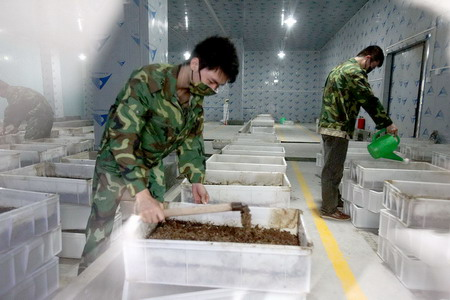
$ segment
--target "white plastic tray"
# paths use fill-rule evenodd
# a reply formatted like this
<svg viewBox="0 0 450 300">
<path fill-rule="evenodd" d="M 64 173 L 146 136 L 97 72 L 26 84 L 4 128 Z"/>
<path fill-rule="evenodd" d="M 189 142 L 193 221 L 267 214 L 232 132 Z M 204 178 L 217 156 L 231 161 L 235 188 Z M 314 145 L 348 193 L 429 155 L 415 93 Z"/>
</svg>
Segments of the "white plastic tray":
<svg viewBox="0 0 450 300">
<path fill-rule="evenodd" d="M 252 218 L 252 224 L 267 228 L 277 228 L 299 234 L 300 246 L 262 245 L 239 243 L 209 242 L 205 241 L 161 240 L 151 240 L 142 238 L 149 230 L 153 230 L 154 226 L 143 223 L 138 238 L 124 239 L 125 277 L 127 281 L 167 284 L 255 290 L 302 294 L 310 291 L 311 258 L 312 244 L 306 232 L 301 211 L 296 209 L 289 209 L 250 207 Z M 192 220 L 200 222 L 209 222 L 219 225 L 241 226 L 240 212 L 226 212 L 222 213 L 205 214 L 182 218 L 186 220 Z M 170 206 L 182 206 L 184 203 L 170 203 Z"/>
<path fill-rule="evenodd" d="M 32 274 L 36 270 L 47 262 L 53 257 L 61 251 L 61 228 L 59 227 L 47 233 L 33 238 L 22 245 L 0 255 L 0 297 L 3 291 L 6 291 L 12 288 L 24 280 L 27 276 Z"/>
<path fill-rule="evenodd" d="M 277 172 L 286 173 L 287 165 L 285 159 L 282 157 L 260 156 L 241 155 L 213 154 L 206 162 L 206 168 L 210 170 L 221 170 L 244 171 L 254 171 L 273 172 Z"/>
<path fill-rule="evenodd" d="M 450 229 L 450 184 L 424 182 L 391 180 L 384 183 L 384 194 L 383 205 L 387 208 L 408 227 L 425 228 Z"/>
<path fill-rule="evenodd" d="M 389 267 L 406 288 L 413 290 L 418 290 L 442 292 L 443 291 L 450 292 L 450 288 L 448 284 L 448 278 L 450 278 L 450 268 L 446 265 L 439 267 L 431 267 L 412 255 L 402 251 L 381 236 L 378 237 L 378 248 L 377 253 L 381 258 Z"/>
<path fill-rule="evenodd" d="M 390 210 L 382 209 L 380 212 L 380 219 L 379 236 L 384 238 L 404 252 L 411 254 L 430 266 L 434 266 L 447 265 L 450 269 L 450 230 L 419 229 L 406 227 L 400 220 L 388 211 Z"/>
<path fill-rule="evenodd" d="M 0 188 L 0 205 L 6 207 L 17 207 L 16 209 L 0 214 L 0 253 L 7 251 L 19 245 L 24 243 L 33 237 L 47 232 L 52 229 L 56 228 L 59 224 L 60 220 L 59 203 L 59 199 L 58 195 L 23 191 Z"/>
<path fill-rule="evenodd" d="M 275 134 L 259 133 L 252 133 L 254 134 L 248 133 L 239 133 L 237 134 L 236 134 L 233 140 L 253 139 L 266 142 L 275 142 L 279 141 L 276 135 Z"/>
<path fill-rule="evenodd" d="M 352 202 L 350 206 L 349 205 L 350 211 L 351 221 L 354 226 L 358 228 L 378 228 L 379 226 L 379 213 L 374 213 L 365 208 L 360 207 L 356 205 Z"/>
<path fill-rule="evenodd" d="M 0 152 L 0 172 L 11 170 L 18 168 L 20 168 L 20 153 L 16 152 L 12 152 L 4 153 Z"/>
<path fill-rule="evenodd" d="M 218 203 L 242 202 L 248 205 L 256 206 L 277 207 L 289 207 L 290 203 L 291 185 L 285 173 L 269 172 L 234 171 L 212 170 L 206 170 L 205 187 L 209 194 L 211 204 Z M 186 178 L 181 184 L 181 201 L 193 203 L 192 186 Z"/>
<path fill-rule="evenodd" d="M 280 146 L 259 146 L 239 145 L 226 145 L 222 150 L 222 154 L 237 155 L 242 155 L 265 156 L 272 156 L 285 157 L 285 151 L 284 147 Z"/>
<path fill-rule="evenodd" d="M 92 179 L 94 172 L 94 165 L 89 165 L 58 163 L 44 162 L 22 168 L 0 173 L 0 185 L 9 188 L 41 192 L 55 193 L 59 194 L 61 203 L 65 203 L 87 205 L 91 205 L 92 183 Z"/>
<path fill-rule="evenodd" d="M 51 138 L 46 138 L 26 141 L 26 143 L 45 143 L 49 144 L 66 145 L 67 155 L 72 155 L 80 152 L 93 150 L 94 146 L 94 139 L 82 137 L 63 136 L 65 137 Z"/>
<path fill-rule="evenodd" d="M 36 144 L 10 144 L 6 145 L 0 145 L 0 149 L 5 149 L 0 151 L 0 153 L 7 153 L 6 151 L 12 151 L 16 152 L 20 154 L 20 161 L 22 167 L 37 163 L 46 161 L 59 162 L 66 154 L 66 146 L 62 145 Z"/>
<path fill-rule="evenodd" d="M 58 289 L 59 283 L 59 266 L 58 264 L 59 260 L 56 256 L 32 274 L 26 277 L 26 279 L 8 291 L 1 291 L 0 293 L 6 292 L 0 297 L 3 299 L 15 299 L 19 300 L 26 299 L 46 299 L 50 297 L 52 293 Z"/>
<path fill-rule="evenodd" d="M 446 169 L 449 170 L 450 170 L 450 149 L 448 152 L 438 151 L 433 151 L 432 154 L 432 164 Z"/>
<path fill-rule="evenodd" d="M 383 182 L 386 180 L 411 180 L 431 182 L 450 182 L 450 172 L 442 168 L 423 162 L 412 162 L 406 163 L 395 161 L 353 161 L 350 168 L 351 172 L 351 178 L 363 187 L 375 190 L 381 190 L 383 187 Z"/>
</svg>

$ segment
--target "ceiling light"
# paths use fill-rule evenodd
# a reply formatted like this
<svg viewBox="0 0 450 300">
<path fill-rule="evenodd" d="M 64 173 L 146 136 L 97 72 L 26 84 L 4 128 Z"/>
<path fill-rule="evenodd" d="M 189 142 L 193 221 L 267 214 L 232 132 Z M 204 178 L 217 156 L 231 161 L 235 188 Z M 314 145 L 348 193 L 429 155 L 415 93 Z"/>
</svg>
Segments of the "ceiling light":
<svg viewBox="0 0 450 300">
<path fill-rule="evenodd" d="M 274 83 L 278 83 L 278 79 L 274 79 L 273 83 L 274 81 Z"/>
<path fill-rule="evenodd" d="M 278 54 L 278 56 L 281 60 L 282 59 L 286 56 L 285 55 L 284 51 L 280 51 Z"/>
<path fill-rule="evenodd" d="M 87 59 L 85 58 L 87 58 L 85 54 L 81 53 L 82 54 L 79 54 L 78 58 L 83 61 Z"/>
<path fill-rule="evenodd" d="M 186 11 L 185 13 L 185 29 L 188 30 L 189 22 L 188 16 Z"/>
<path fill-rule="evenodd" d="M 291 16 L 284 21 L 284 22 L 288 27 L 289 28 L 293 26 L 297 21 Z"/>
<path fill-rule="evenodd" d="M 188 60 L 189 59 L 191 55 L 189 51 L 185 51 L 187 52 L 184 52 L 183 57 L 184 55 L 185 60 Z"/>
<path fill-rule="evenodd" d="M 284 10 L 283 8 L 281 15 L 281 26 L 285 25 L 284 24 Z"/>
</svg>

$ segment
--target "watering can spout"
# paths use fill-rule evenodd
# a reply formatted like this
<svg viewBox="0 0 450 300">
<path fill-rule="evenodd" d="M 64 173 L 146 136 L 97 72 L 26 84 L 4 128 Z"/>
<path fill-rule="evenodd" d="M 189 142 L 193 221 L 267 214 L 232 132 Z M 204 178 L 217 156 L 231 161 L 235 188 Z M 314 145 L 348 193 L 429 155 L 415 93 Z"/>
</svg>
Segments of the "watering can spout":
<svg viewBox="0 0 450 300">
<path fill-rule="evenodd" d="M 393 153 L 388 153 L 382 156 L 381 158 L 391 159 L 392 160 L 403 161 L 404 159 L 396 154 L 392 152 Z"/>
</svg>

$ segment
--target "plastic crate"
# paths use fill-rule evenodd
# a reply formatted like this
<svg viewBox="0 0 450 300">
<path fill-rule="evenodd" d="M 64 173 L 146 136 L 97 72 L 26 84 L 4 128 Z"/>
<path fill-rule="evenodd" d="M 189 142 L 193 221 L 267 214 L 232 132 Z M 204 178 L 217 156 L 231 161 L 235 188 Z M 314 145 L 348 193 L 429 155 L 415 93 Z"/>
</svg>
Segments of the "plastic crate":
<svg viewBox="0 0 450 300">
<path fill-rule="evenodd" d="M 80 164 L 95 165 L 97 155 L 98 151 L 85 151 L 79 153 L 63 157 L 61 160 L 62 163 L 73 163 Z"/>
<path fill-rule="evenodd" d="M 266 245 L 238 243 L 211 242 L 205 241 L 159 240 L 143 239 L 144 235 L 155 226 L 142 223 L 137 238 L 124 239 L 125 279 L 130 282 L 139 282 L 180 285 L 256 290 L 290 293 L 307 293 L 310 289 L 312 243 L 307 234 L 303 221 L 302 212 L 297 209 L 250 207 L 252 218 L 252 224 L 267 228 L 276 228 L 289 231 L 299 235 L 300 246 Z M 240 212 L 225 212 L 220 213 L 196 215 L 177 219 L 196 221 L 204 223 L 208 222 L 219 225 L 241 226 Z M 184 203 L 170 203 L 170 206 L 182 206 Z"/>
<path fill-rule="evenodd" d="M 20 153 L 16 152 L 14 152 L 4 153 L 0 152 L 0 172 L 11 170 L 18 168 L 20 168 Z"/>
<path fill-rule="evenodd" d="M 395 246 L 406 253 L 410 253 L 422 261 L 430 266 L 438 266 L 447 264 L 450 269 L 450 230 L 445 231 L 443 230 L 409 228 L 404 225 L 399 219 L 389 212 L 389 210 L 384 209 L 380 211 L 380 222 L 379 235 L 387 240 Z"/>
<path fill-rule="evenodd" d="M 3 291 L 6 291 L 18 284 L 40 267 L 61 251 L 61 228 L 59 227 L 47 233 L 29 240 L 24 244 L 0 255 L 0 296 Z"/>
<path fill-rule="evenodd" d="M 382 191 L 376 191 L 361 187 L 359 184 L 354 184 L 353 189 L 352 202 L 358 206 L 366 209 L 377 214 L 382 207 L 383 193 Z"/>
<path fill-rule="evenodd" d="M 450 170 L 450 149 L 449 152 L 435 151 L 432 152 L 432 164 L 446 169 L 449 170 Z"/>
<path fill-rule="evenodd" d="M 54 162 L 59 162 L 66 154 L 66 146 L 62 145 L 36 144 L 11 144 L 7 145 L 0 145 L 1 150 L 2 149 L 14 151 L 20 153 L 20 159 L 22 167 L 41 162 L 49 161 Z M 4 152 L 3 150 L 0 153 Z"/>
<path fill-rule="evenodd" d="M 237 133 L 233 139 L 234 140 L 239 140 L 250 139 L 257 140 L 265 142 L 275 142 L 279 141 L 276 135 L 275 134 L 261 133 L 252 133 L 254 134 L 248 133 Z"/>
<path fill-rule="evenodd" d="M 383 191 L 381 191 L 369 190 L 369 201 L 367 209 L 372 212 L 377 213 L 379 213 L 382 208 L 383 210 L 383 195 L 384 195 Z"/>
<path fill-rule="evenodd" d="M 264 133 L 275 134 L 275 129 L 272 125 L 272 127 L 253 127 L 252 125 L 251 130 L 251 132 L 252 134 L 257 133 Z"/>
<path fill-rule="evenodd" d="M 389 180 L 384 183 L 384 194 L 383 205 L 387 208 L 408 227 L 425 228 L 450 229 L 450 183 L 445 184 L 441 183 L 423 182 L 407 181 Z"/>
<path fill-rule="evenodd" d="M 80 259 L 84 248 L 86 243 L 86 237 L 85 233 L 70 232 L 66 232 L 62 231 L 62 249 L 58 256 L 66 258 Z M 111 241 L 115 240 L 119 235 L 121 231 L 122 225 L 122 212 L 117 212 L 114 221 L 113 229 L 111 235 Z"/>
<path fill-rule="evenodd" d="M 413 290 L 436 291 L 450 292 L 450 289 L 448 283 L 448 278 L 450 278 L 450 269 L 447 265 L 434 267 L 431 267 L 414 256 L 399 249 L 383 237 L 379 236 L 378 239 L 378 247 L 377 252 L 380 257 L 389 267 L 406 288 Z"/>
<path fill-rule="evenodd" d="M 222 150 L 222 154 L 235 155 L 242 155 L 265 156 L 272 156 L 285 157 L 285 151 L 284 147 L 278 146 L 269 146 L 271 147 L 264 146 L 260 146 L 238 145 L 226 145 Z"/>
<path fill-rule="evenodd" d="M 206 162 L 206 168 L 210 170 L 221 170 L 244 171 L 254 171 L 273 172 L 277 172 L 286 173 L 287 165 L 285 159 L 282 157 L 260 156 L 239 155 L 213 154 Z"/>
<path fill-rule="evenodd" d="M 205 177 L 205 187 L 209 194 L 210 198 L 210 204 L 219 203 L 242 202 L 248 205 L 256 206 L 277 207 L 289 207 L 290 203 L 291 185 L 285 173 L 267 172 L 235 171 L 211 170 L 207 169 Z M 193 202 L 192 190 L 192 186 L 186 178 L 181 184 L 181 202 Z"/>
<path fill-rule="evenodd" d="M 406 163 L 394 161 L 353 161 L 350 169 L 351 171 L 351 178 L 363 187 L 375 190 L 379 190 L 383 189 L 383 182 L 386 180 L 410 180 L 430 182 L 450 182 L 450 172 L 442 168 L 423 162 L 412 162 Z"/>
<path fill-rule="evenodd" d="M 64 136 L 66 137 L 50 138 L 45 138 L 26 141 L 26 143 L 45 143 L 49 144 L 66 145 L 67 155 L 72 155 L 80 152 L 93 150 L 94 146 L 94 139 L 90 138 L 82 137 L 78 137 Z"/>
<path fill-rule="evenodd" d="M 54 292 L 58 289 L 59 285 L 59 266 L 58 264 L 59 260 L 56 256 L 48 262 L 43 266 L 30 275 L 22 282 L 15 286 L 0 297 L 6 300 L 18 299 L 23 300 L 46 299 Z"/>
<path fill-rule="evenodd" d="M 351 202 L 353 201 L 353 190 L 356 185 L 357 185 L 353 180 L 349 179 L 343 179 L 342 184 L 342 189 L 341 196 L 343 199 L 348 201 Z"/>
<path fill-rule="evenodd" d="M 16 209 L 0 214 L 0 253 L 7 251 L 25 242 L 33 237 L 44 233 L 59 226 L 60 219 L 59 210 L 59 196 L 54 194 L 48 194 L 0 188 L 0 205 L 6 207 L 16 207 Z"/>
<path fill-rule="evenodd" d="M 61 203 L 77 204 L 82 205 L 91 205 L 92 183 L 92 179 L 94 172 L 94 165 L 89 165 L 58 163 L 44 162 L 22 168 L 0 173 L 0 185 L 5 187 L 40 192 L 55 193 L 59 194 Z"/>
<path fill-rule="evenodd" d="M 275 120 L 268 118 L 256 118 L 252 120 L 251 121 L 251 127 L 274 127 Z"/>
<path fill-rule="evenodd" d="M 350 211 L 351 221 L 354 226 L 358 228 L 378 228 L 379 226 L 379 213 L 374 213 L 365 208 L 360 207 L 356 205 L 352 202 L 350 206 L 349 205 Z"/>
<path fill-rule="evenodd" d="M 450 145 L 444 144 L 430 144 L 426 143 L 416 144 L 408 144 L 408 143 L 401 146 L 401 153 L 404 153 L 406 157 L 412 160 L 418 161 L 431 162 L 432 160 L 432 152 L 435 151 L 446 150 L 450 150 Z"/>
</svg>

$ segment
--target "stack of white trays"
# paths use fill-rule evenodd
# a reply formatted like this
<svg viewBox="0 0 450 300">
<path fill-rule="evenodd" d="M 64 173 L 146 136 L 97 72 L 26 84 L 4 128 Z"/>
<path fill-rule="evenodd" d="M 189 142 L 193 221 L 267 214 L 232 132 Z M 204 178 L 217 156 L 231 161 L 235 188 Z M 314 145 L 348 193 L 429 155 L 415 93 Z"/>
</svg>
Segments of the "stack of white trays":
<svg viewBox="0 0 450 300">
<path fill-rule="evenodd" d="M 14 208 L 0 214 L 0 299 L 45 299 L 58 288 L 59 281 L 58 270 L 58 260 L 56 256 L 61 250 L 61 233 L 59 209 L 59 195 L 31 192 L 0 188 L 0 207 L 5 208 Z"/>
<path fill-rule="evenodd" d="M 410 289 L 426 291 L 427 293 L 446 294 L 450 293 L 450 286 L 447 281 L 450 276 L 450 184 L 393 180 L 385 182 L 383 205 L 387 208 L 381 210 L 379 236 L 378 254 L 405 286 Z"/>
</svg>

